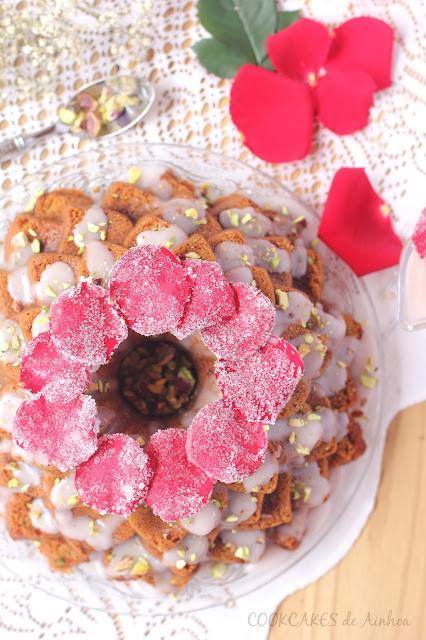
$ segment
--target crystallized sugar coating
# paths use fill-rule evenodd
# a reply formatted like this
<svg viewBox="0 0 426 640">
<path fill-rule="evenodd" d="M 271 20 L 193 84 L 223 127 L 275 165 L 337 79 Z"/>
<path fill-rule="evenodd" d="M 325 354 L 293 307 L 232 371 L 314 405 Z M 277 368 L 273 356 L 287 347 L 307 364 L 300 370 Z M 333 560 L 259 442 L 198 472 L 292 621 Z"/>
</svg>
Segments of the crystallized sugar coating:
<svg viewBox="0 0 426 640">
<path fill-rule="evenodd" d="M 424 209 L 419 218 L 416 225 L 412 239 L 418 253 L 421 258 L 426 258 L 426 209 Z"/>
<path fill-rule="evenodd" d="M 184 306 L 190 295 L 190 285 L 186 271 L 178 259 L 164 247 L 146 245 L 129 249 L 115 264 L 110 275 L 110 294 L 113 301 L 117 304 L 127 323 L 135 331 L 143 335 L 156 335 L 176 329 L 182 317 L 184 310 Z"/>
<path fill-rule="evenodd" d="M 13 426 L 13 436 L 18 445 L 24 449 L 32 452 L 36 457 L 45 456 L 50 464 L 54 465 L 62 471 L 73 468 L 88 459 L 95 452 L 97 445 L 97 434 L 99 430 L 99 421 L 96 414 L 96 404 L 93 398 L 83 395 L 68 401 L 48 401 L 42 393 L 32 399 L 21 404 L 15 416 Z"/>
<path fill-rule="evenodd" d="M 44 391 L 44 395 L 50 400 L 71 399 L 79 395 L 86 389 L 90 382 L 91 370 L 87 367 L 68 358 L 58 350 L 53 342 L 49 330 L 40 334 L 29 343 L 23 352 L 20 371 L 20 380 L 24 387 L 34 393 Z"/>
<path fill-rule="evenodd" d="M 104 435 L 98 442 L 98 449 L 87 461 L 80 465 L 76 471 L 75 484 L 78 493 L 82 501 L 99 512 L 124 516 L 128 516 L 146 497 L 149 483 L 152 477 L 152 470 L 146 454 L 136 440 L 125 434 Z"/>
<path fill-rule="evenodd" d="M 158 431 L 151 437 L 147 447 L 147 453 L 154 470 L 154 476 L 148 493 L 147 502 L 155 514 L 159 515 L 164 521 L 168 522 L 189 517 L 199 512 L 207 503 L 211 494 L 214 482 L 204 471 L 190 462 L 187 457 L 185 446 L 187 432 L 182 429 L 171 428 Z"/>
<path fill-rule="evenodd" d="M 52 304 L 49 316 L 49 326 L 53 341 L 59 350 L 78 362 L 91 366 L 100 366 L 108 361 L 117 345 L 127 338 L 127 328 L 114 307 L 109 301 L 108 294 L 102 287 L 83 281 L 77 286 L 66 291 Z"/>
<path fill-rule="evenodd" d="M 266 343 L 270 336 L 274 325 L 275 317 L 275 308 L 267 297 L 260 291 L 245 283 L 234 283 L 230 285 L 235 293 L 237 308 L 236 313 L 229 319 L 217 325 L 204 329 L 201 334 L 204 342 L 218 357 L 226 359 L 235 359 L 243 358 L 248 356 Z"/>
<path fill-rule="evenodd" d="M 267 436 L 263 424 L 255 422 L 248 422 L 223 400 L 219 400 L 204 407 L 198 412 L 187 432 L 187 449 L 188 457 L 191 461 L 217 480 L 228 483 L 244 479 L 256 471 L 264 459 L 267 445 Z"/>
<path fill-rule="evenodd" d="M 187 337 L 195 331 L 215 324 L 233 315 L 236 308 L 234 292 L 225 277 L 219 264 L 215 262 L 192 259 L 186 259 L 184 265 L 187 271 L 192 289 L 190 298 L 185 307 L 183 316 L 177 329 L 171 332 L 180 339 Z"/>
<path fill-rule="evenodd" d="M 216 378 L 225 400 L 236 409 L 249 421 L 263 421 L 270 422 L 275 421 L 283 406 L 290 398 L 303 374 L 304 367 L 303 362 L 296 348 L 284 340 L 272 336 L 266 345 L 244 360 L 232 361 L 219 359 L 215 365 Z"/>
</svg>

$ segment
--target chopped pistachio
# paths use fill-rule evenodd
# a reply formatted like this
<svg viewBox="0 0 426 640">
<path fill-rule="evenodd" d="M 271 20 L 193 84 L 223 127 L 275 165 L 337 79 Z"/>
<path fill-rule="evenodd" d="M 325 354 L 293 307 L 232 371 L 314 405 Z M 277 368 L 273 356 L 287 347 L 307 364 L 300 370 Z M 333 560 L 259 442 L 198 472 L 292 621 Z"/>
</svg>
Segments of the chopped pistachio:
<svg viewBox="0 0 426 640">
<path fill-rule="evenodd" d="M 289 440 L 290 444 L 294 444 L 296 440 L 296 434 L 293 430 L 293 433 L 292 431 L 289 437 Z"/>
<path fill-rule="evenodd" d="M 274 254 L 276 255 L 273 255 L 269 262 L 272 269 L 276 269 L 279 266 L 281 258 L 279 254 L 277 253 Z"/>
<path fill-rule="evenodd" d="M 245 224 L 253 220 L 253 216 L 251 214 L 247 213 L 242 217 L 241 222 L 243 224 Z"/>
<path fill-rule="evenodd" d="M 321 419 L 321 415 L 316 413 L 310 412 L 308 415 L 308 421 L 320 421 Z"/>
<path fill-rule="evenodd" d="M 54 298 L 58 297 L 57 296 L 56 292 L 54 291 L 50 285 L 46 285 L 44 288 L 44 293 L 48 296 Z"/>
<path fill-rule="evenodd" d="M 130 570 L 134 562 L 134 557 L 130 555 L 125 555 L 114 567 L 114 571 L 117 572 L 125 572 Z"/>
<path fill-rule="evenodd" d="M 11 478 L 8 482 L 8 487 L 11 488 L 15 488 L 19 487 L 20 483 L 18 479 L 16 478 Z"/>
<path fill-rule="evenodd" d="M 107 235 L 105 230 L 102 230 L 100 233 L 100 239 L 101 241 L 105 241 L 106 239 L 106 235 Z"/>
<path fill-rule="evenodd" d="M 222 578 L 226 572 L 227 568 L 225 563 L 220 563 L 216 562 L 211 565 L 211 567 L 210 571 L 213 578 L 213 579 L 217 580 Z"/>
<path fill-rule="evenodd" d="M 60 107 L 58 110 L 58 116 L 61 122 L 66 125 L 72 125 L 77 117 L 77 113 L 74 111 L 68 108 L 64 107 Z"/>
<path fill-rule="evenodd" d="M 318 238 L 314 238 L 313 240 L 312 238 L 310 245 L 314 248 L 318 245 L 319 241 L 319 239 Z"/>
<path fill-rule="evenodd" d="M 314 336 L 313 338 L 312 334 L 305 334 L 304 337 L 304 342 L 308 344 L 312 344 L 314 340 Z"/>
<path fill-rule="evenodd" d="M 362 373 L 360 377 L 360 381 L 363 386 L 370 389 L 374 388 L 377 382 L 377 378 L 375 376 L 364 373 Z"/>
<path fill-rule="evenodd" d="M 41 247 L 40 242 L 36 237 L 31 243 L 31 249 L 33 252 L 34 253 L 40 253 Z"/>
<path fill-rule="evenodd" d="M 94 535 L 99 532 L 98 531 L 96 520 L 91 519 L 90 518 L 88 527 L 89 529 L 89 535 Z"/>
<path fill-rule="evenodd" d="M 99 225 L 92 223 L 93 222 L 88 222 L 87 225 L 89 231 L 94 233 L 98 232 L 100 228 Z"/>
<path fill-rule="evenodd" d="M 238 227 L 240 222 L 238 213 L 234 211 L 230 211 L 229 216 L 230 221 L 232 226 L 234 227 Z"/>
<path fill-rule="evenodd" d="M 193 563 L 196 562 L 197 558 L 197 555 L 195 553 L 191 553 L 189 557 L 189 561 Z"/>
<path fill-rule="evenodd" d="M 310 454 L 311 450 L 307 447 L 300 445 L 299 444 L 296 448 L 297 453 L 298 453 L 303 456 L 306 456 Z"/>
<path fill-rule="evenodd" d="M 193 220 L 197 220 L 199 216 L 199 215 L 198 211 L 195 208 L 191 207 L 193 208 L 189 208 L 184 211 L 184 215 L 185 217 Z"/>
<path fill-rule="evenodd" d="M 129 169 L 128 174 L 128 183 L 133 184 L 137 182 L 141 176 L 141 169 L 138 167 L 134 166 Z"/>
<path fill-rule="evenodd" d="M 295 218 L 294 218 L 292 222 L 296 225 L 297 224 L 301 222 L 305 219 L 305 217 L 304 215 L 300 215 Z"/>
<path fill-rule="evenodd" d="M 284 291 L 280 289 L 276 289 L 275 292 L 276 297 L 278 305 L 281 309 L 286 310 L 289 306 L 289 301 L 287 292 Z"/>
<path fill-rule="evenodd" d="M 241 254 L 240 259 L 243 264 L 247 266 L 251 266 L 251 263 L 248 255 L 246 254 Z"/>
<path fill-rule="evenodd" d="M 137 561 L 133 566 L 130 572 L 132 574 L 130 575 L 138 576 L 147 574 L 150 570 L 150 565 L 148 561 L 145 557 L 140 557 Z"/>
<path fill-rule="evenodd" d="M 292 427 L 301 427 L 305 425 L 305 422 L 303 418 L 290 418 L 288 422 L 289 426 Z"/>
<path fill-rule="evenodd" d="M 365 370 L 370 373 L 374 373 L 375 369 L 375 365 L 373 360 L 372 357 L 369 357 L 365 366 Z"/>
<path fill-rule="evenodd" d="M 337 365 L 342 368 L 347 368 L 347 364 L 343 361 L 341 360 L 337 360 Z"/>
<path fill-rule="evenodd" d="M 79 496 L 76 494 L 74 494 L 67 499 L 67 504 L 71 505 L 69 506 L 74 506 L 78 504 L 80 500 Z"/>
<path fill-rule="evenodd" d="M 174 246 L 176 240 L 174 236 L 171 236 L 165 243 L 165 247 L 170 249 L 170 248 Z"/>
<path fill-rule="evenodd" d="M 199 254 L 195 252 L 188 252 L 186 255 L 186 257 L 194 259 L 199 259 L 201 258 Z"/>
<path fill-rule="evenodd" d="M 175 564 L 176 568 L 179 570 L 183 569 L 186 565 L 186 561 L 182 559 L 178 560 L 177 560 Z"/>
<path fill-rule="evenodd" d="M 233 514 L 230 515 L 225 518 L 226 523 L 227 522 L 237 522 L 239 518 L 238 517 L 237 515 Z"/>
<path fill-rule="evenodd" d="M 235 557 L 241 559 L 245 561 L 249 559 L 250 555 L 250 550 L 248 546 L 240 546 L 235 550 L 234 555 Z"/>
<path fill-rule="evenodd" d="M 310 499 L 309 498 L 312 492 L 312 488 L 308 486 L 305 486 L 303 490 L 303 502 L 307 503 L 306 502 Z"/>
<path fill-rule="evenodd" d="M 302 358 L 307 355 L 311 352 L 311 349 L 308 344 L 302 343 L 303 344 L 299 345 L 298 350 L 299 353 Z"/>
</svg>

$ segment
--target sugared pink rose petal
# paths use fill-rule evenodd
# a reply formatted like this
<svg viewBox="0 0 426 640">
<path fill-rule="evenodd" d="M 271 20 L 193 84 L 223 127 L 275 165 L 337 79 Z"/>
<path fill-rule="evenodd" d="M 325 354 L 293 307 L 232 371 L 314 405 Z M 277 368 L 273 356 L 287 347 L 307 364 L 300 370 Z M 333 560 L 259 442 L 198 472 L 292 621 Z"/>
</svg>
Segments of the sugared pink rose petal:
<svg viewBox="0 0 426 640">
<path fill-rule="evenodd" d="M 213 480 L 204 471 L 193 464 L 188 460 L 185 447 L 186 439 L 186 430 L 170 428 L 158 431 L 151 437 L 147 447 L 147 453 L 154 470 L 154 476 L 148 494 L 147 502 L 155 514 L 159 515 L 164 521 L 173 521 L 189 517 L 199 512 L 208 501 L 213 487 Z"/>
<path fill-rule="evenodd" d="M 44 391 L 44 395 L 50 400 L 61 399 L 67 401 L 79 395 L 89 386 L 92 371 L 87 367 L 68 358 L 58 350 L 53 342 L 49 330 L 40 334 L 27 345 L 23 353 L 20 371 L 20 380 L 24 387 L 34 393 Z"/>
<path fill-rule="evenodd" d="M 143 335 L 156 335 L 176 329 L 182 317 L 184 310 L 184 306 L 190 295 L 190 286 L 186 271 L 178 259 L 164 247 L 147 245 L 132 248 L 123 255 L 115 264 L 110 275 L 110 296 L 118 306 L 128 325 L 135 331 Z"/>
<path fill-rule="evenodd" d="M 271 337 L 267 344 L 246 359 L 237 361 L 217 360 L 215 367 L 217 382 L 225 400 L 236 409 L 249 421 L 263 421 L 270 422 L 275 421 L 281 409 L 289 400 L 302 376 L 304 368 L 303 362 L 296 348 L 283 339 Z"/>
<path fill-rule="evenodd" d="M 171 332 L 181 340 L 196 331 L 218 323 L 232 316 L 236 309 L 234 292 L 225 277 L 219 264 L 215 262 L 195 259 L 187 259 L 184 264 L 188 274 L 192 289 L 190 298 L 185 307 L 183 316 L 176 330 Z"/>
<path fill-rule="evenodd" d="M 101 513 L 106 513 L 127 516 L 146 498 L 149 483 L 152 477 L 152 470 L 147 456 L 136 440 L 125 434 L 105 435 L 99 439 L 97 451 L 85 462 L 76 469 L 75 485 L 78 493 L 83 502 Z"/>
<path fill-rule="evenodd" d="M 99 286 L 84 281 L 77 286 L 66 291 L 52 304 L 49 316 L 49 327 L 52 338 L 58 349 L 74 360 L 90 366 L 100 366 L 108 361 L 117 345 L 127 338 L 127 328 L 116 310 L 109 300 L 107 291 Z"/>
<path fill-rule="evenodd" d="M 412 238 L 412 240 L 420 257 L 422 258 L 426 258 L 426 209 L 424 209 L 419 218 L 416 225 Z"/>
<path fill-rule="evenodd" d="M 24 449 L 31 452 L 37 459 L 44 460 L 63 471 L 73 468 L 88 459 L 95 451 L 97 447 L 97 433 L 99 429 L 99 421 L 96 414 L 96 404 L 93 398 L 83 395 L 68 401 L 49 401 L 41 394 L 21 404 L 15 416 L 13 426 L 13 436 L 18 445 Z"/>
<path fill-rule="evenodd" d="M 234 291 L 237 308 L 236 312 L 231 318 L 211 327 L 206 328 L 202 332 L 203 341 L 217 356 L 226 359 L 237 359 L 246 357 L 253 353 L 267 342 L 273 329 L 275 318 L 275 308 L 267 297 L 260 291 L 249 285 L 242 283 L 234 283 L 230 285 Z"/>
<path fill-rule="evenodd" d="M 263 423 L 248 422 L 231 407 L 222 400 L 204 406 L 197 414 L 187 432 L 187 450 L 188 458 L 195 464 L 217 480 L 228 483 L 244 479 L 257 470 L 264 458 L 267 445 L 267 437 Z"/>
</svg>

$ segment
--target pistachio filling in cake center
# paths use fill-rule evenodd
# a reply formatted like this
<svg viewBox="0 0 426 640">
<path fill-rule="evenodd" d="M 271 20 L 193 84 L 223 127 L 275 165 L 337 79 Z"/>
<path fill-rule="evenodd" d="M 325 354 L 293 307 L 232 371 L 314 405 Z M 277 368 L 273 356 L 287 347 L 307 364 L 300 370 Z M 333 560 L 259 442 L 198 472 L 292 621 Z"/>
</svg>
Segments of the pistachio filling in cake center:
<svg viewBox="0 0 426 640">
<path fill-rule="evenodd" d="M 165 339 L 158 340 L 147 339 L 135 347 L 122 359 L 118 372 L 118 382 L 121 395 L 132 407 L 145 416 L 155 417 L 176 415 L 186 408 L 193 398 L 197 387 L 197 376 L 195 364 L 189 352 L 172 342 Z"/>
</svg>

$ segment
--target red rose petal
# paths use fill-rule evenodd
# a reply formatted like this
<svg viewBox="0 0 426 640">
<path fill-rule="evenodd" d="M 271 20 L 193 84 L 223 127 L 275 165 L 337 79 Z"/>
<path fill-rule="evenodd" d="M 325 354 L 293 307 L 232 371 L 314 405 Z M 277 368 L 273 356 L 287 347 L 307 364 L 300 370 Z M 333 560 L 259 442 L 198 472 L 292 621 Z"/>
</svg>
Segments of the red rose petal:
<svg viewBox="0 0 426 640">
<path fill-rule="evenodd" d="M 384 202 L 373 189 L 364 170 L 355 168 L 342 168 L 335 175 L 328 196 L 317 235 L 360 276 L 398 264 L 403 244 L 393 230 L 389 211 Z"/>
<path fill-rule="evenodd" d="M 137 332 L 143 335 L 156 335 L 176 329 L 182 317 L 184 310 L 184 306 L 190 295 L 190 288 L 186 272 L 179 260 L 169 251 L 163 247 L 147 245 L 132 248 L 123 255 L 115 264 L 110 275 L 110 295 L 120 309 L 128 325 Z"/>
<path fill-rule="evenodd" d="M 275 421 L 282 408 L 289 400 L 303 374 L 304 366 L 297 349 L 283 339 L 272 337 L 266 345 L 246 359 L 237 361 L 217 360 L 215 367 L 216 377 L 225 401 L 237 409 L 247 421 L 270 422 Z"/>
<path fill-rule="evenodd" d="M 374 82 L 377 90 L 389 87 L 392 83 L 391 77 L 394 34 L 392 28 L 386 23 L 373 17 L 358 17 L 344 23 L 334 31 L 334 35 L 327 64 L 327 68 L 345 71 L 360 71 L 369 75 Z"/>
<path fill-rule="evenodd" d="M 49 330 L 40 334 L 26 346 L 22 358 L 20 372 L 20 380 L 24 387 L 34 393 L 44 391 L 44 395 L 50 400 L 60 399 L 69 400 L 79 395 L 88 387 L 91 377 L 91 369 L 69 359 L 58 350 L 53 342 Z"/>
<path fill-rule="evenodd" d="M 127 517 L 146 497 L 149 483 L 152 477 L 152 472 L 147 455 L 136 441 L 128 435 L 122 434 L 105 435 L 99 439 L 97 451 L 85 462 L 76 469 L 75 485 L 78 493 L 83 502 L 101 513 L 108 513 Z"/>
<path fill-rule="evenodd" d="M 100 366 L 108 361 L 117 345 L 127 337 L 127 329 L 117 312 L 110 302 L 106 291 L 101 287 L 84 281 L 77 286 L 66 291 L 52 304 L 49 316 L 49 327 L 52 339 L 59 350 L 78 362 L 93 366 Z"/>
<path fill-rule="evenodd" d="M 188 460 L 185 448 L 186 438 L 186 430 L 170 428 L 158 431 L 151 437 L 147 446 L 147 453 L 154 470 L 154 476 L 148 493 L 147 504 L 152 508 L 153 512 L 167 522 L 186 518 L 199 512 L 208 501 L 211 494 L 214 482 L 203 471 Z"/>
<path fill-rule="evenodd" d="M 49 463 L 64 471 L 77 466 L 86 460 L 95 452 L 97 445 L 97 433 L 99 429 L 99 421 L 96 415 L 96 403 L 90 396 L 82 395 L 70 401 L 49 401 L 41 394 L 32 400 L 26 401 L 20 405 L 14 419 L 13 430 L 13 436 L 18 445 L 34 454 L 36 458 L 46 458 Z"/>
<path fill-rule="evenodd" d="M 234 482 L 246 478 L 258 468 L 264 459 L 267 445 L 267 438 L 263 423 L 247 422 L 222 400 L 205 406 L 197 413 L 187 432 L 187 448 L 188 458 L 207 473 L 218 480 L 227 483 Z"/>
<path fill-rule="evenodd" d="M 312 100 L 308 86 L 253 65 L 243 65 L 239 70 L 233 82 L 230 99 L 230 114 L 235 125 L 242 132 L 246 146 L 256 155 L 269 162 L 287 162 L 303 158 L 309 153 L 312 141 L 313 115 Z"/>
<path fill-rule="evenodd" d="M 281 31 L 267 37 L 266 44 L 269 57 L 274 67 L 282 73 L 291 78 L 305 82 L 309 80 L 309 74 L 316 74 L 326 61 L 332 41 L 329 31 L 324 25 L 311 19 L 303 18 Z"/>
<path fill-rule="evenodd" d="M 264 294 L 251 286 L 244 283 L 234 283 L 230 285 L 234 291 L 237 308 L 236 312 L 231 318 L 211 327 L 204 329 L 201 334 L 203 340 L 216 356 L 226 359 L 235 359 L 247 357 L 267 342 L 271 334 L 275 320 L 275 308 Z"/>
<path fill-rule="evenodd" d="M 187 259 L 184 264 L 188 274 L 192 289 L 190 299 L 186 305 L 182 319 L 179 324 L 178 328 L 171 332 L 181 340 L 195 331 L 212 325 L 232 316 L 235 311 L 235 299 L 233 291 L 225 277 L 219 263 L 195 259 Z"/>
<path fill-rule="evenodd" d="M 367 126 L 370 108 L 373 104 L 375 85 L 371 78 L 364 73 L 347 71 L 343 72 L 331 70 L 319 80 L 314 90 L 318 112 L 318 118 L 323 125 L 332 131 L 340 135 L 352 133 Z"/>
<path fill-rule="evenodd" d="M 412 239 L 418 253 L 421 258 L 426 258 L 426 208 L 422 213 L 416 225 Z"/>
</svg>

